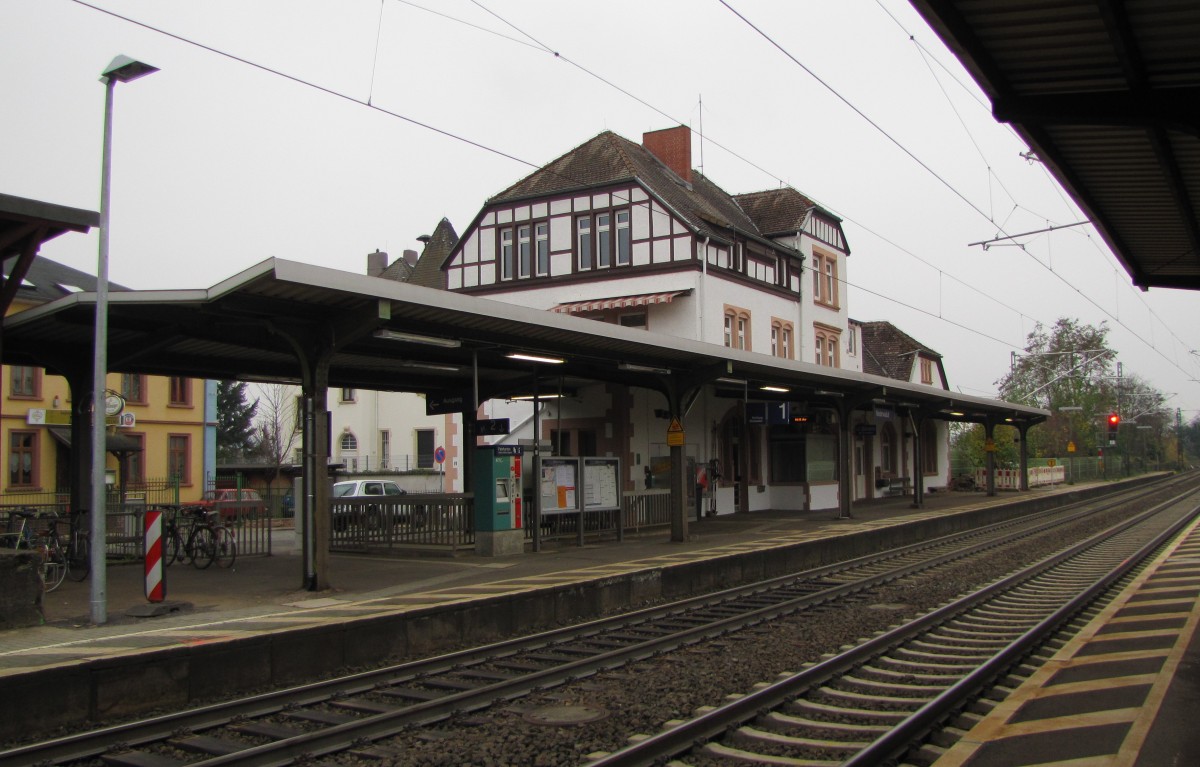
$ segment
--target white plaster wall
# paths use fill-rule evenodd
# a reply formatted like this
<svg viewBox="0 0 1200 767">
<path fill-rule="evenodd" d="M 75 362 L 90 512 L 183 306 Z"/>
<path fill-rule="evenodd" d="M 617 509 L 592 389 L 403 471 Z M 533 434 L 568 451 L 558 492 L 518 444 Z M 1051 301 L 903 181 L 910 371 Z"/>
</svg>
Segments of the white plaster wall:
<svg viewBox="0 0 1200 767">
<path fill-rule="evenodd" d="M 331 388 L 329 392 L 329 407 L 331 415 L 332 458 L 333 462 L 344 462 L 348 456 L 343 454 L 340 448 L 342 436 L 348 428 L 358 441 L 358 449 L 352 455 L 358 458 L 360 470 L 379 471 L 381 462 L 380 445 L 380 431 L 390 431 L 390 461 L 394 465 L 411 456 L 410 460 L 415 461 L 416 449 L 415 432 L 419 429 L 433 430 L 435 434 L 435 446 L 443 446 L 449 454 L 453 445 L 446 444 L 447 435 L 444 415 L 425 416 L 425 399 L 422 395 L 399 392 L 379 392 L 361 389 L 355 390 L 355 402 L 340 402 L 341 389 Z M 429 476 L 426 488 L 406 483 L 405 488 L 424 492 L 437 492 L 441 486 L 439 477 Z"/>
<path fill-rule="evenodd" d="M 839 487 L 837 483 L 824 483 L 809 486 L 810 510 L 839 509 Z"/>
<path fill-rule="evenodd" d="M 764 292 L 738 282 L 724 279 L 711 270 L 705 278 L 704 292 L 705 296 L 704 341 L 724 345 L 724 320 L 723 307 L 727 304 L 751 311 L 751 351 L 769 355 L 771 351 L 770 334 L 772 316 L 795 323 L 795 335 L 800 335 L 803 329 L 800 324 L 800 302 L 785 297 Z"/>
</svg>

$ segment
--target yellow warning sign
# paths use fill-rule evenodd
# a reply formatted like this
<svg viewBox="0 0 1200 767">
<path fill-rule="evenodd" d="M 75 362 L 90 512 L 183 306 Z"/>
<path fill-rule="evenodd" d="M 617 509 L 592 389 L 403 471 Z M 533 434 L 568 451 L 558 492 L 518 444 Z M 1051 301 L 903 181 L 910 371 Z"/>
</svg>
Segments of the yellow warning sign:
<svg viewBox="0 0 1200 767">
<path fill-rule="evenodd" d="M 678 419 L 673 417 L 667 430 L 667 445 L 673 447 L 685 445 L 685 435 L 683 427 Z"/>
<path fill-rule="evenodd" d="M 1076 452 L 1076 446 L 1074 442 L 1070 441 L 1067 446 L 1067 452 L 1072 453 Z"/>
</svg>

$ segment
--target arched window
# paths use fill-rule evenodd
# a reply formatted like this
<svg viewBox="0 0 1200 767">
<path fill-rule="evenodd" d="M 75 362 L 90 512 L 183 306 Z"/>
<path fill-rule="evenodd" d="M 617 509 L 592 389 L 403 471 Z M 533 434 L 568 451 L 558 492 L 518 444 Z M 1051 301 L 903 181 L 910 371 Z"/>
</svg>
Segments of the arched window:
<svg viewBox="0 0 1200 767">
<path fill-rule="evenodd" d="M 340 442 L 340 450 L 343 452 L 356 452 L 358 448 L 357 439 L 352 433 L 347 432 L 342 435 Z"/>
</svg>

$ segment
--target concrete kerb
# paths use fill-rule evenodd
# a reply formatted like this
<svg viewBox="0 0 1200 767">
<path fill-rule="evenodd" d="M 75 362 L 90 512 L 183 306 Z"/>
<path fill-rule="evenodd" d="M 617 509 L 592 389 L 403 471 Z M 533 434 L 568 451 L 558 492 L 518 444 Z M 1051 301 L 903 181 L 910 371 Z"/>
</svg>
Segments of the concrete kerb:
<svg viewBox="0 0 1200 767">
<path fill-rule="evenodd" d="M 51 701 L 40 719 L 48 730 L 61 726 L 80 727 L 118 714 L 132 715 L 167 706 L 197 705 L 218 696 L 232 697 L 273 685 L 293 685 L 311 681 L 338 671 L 408 657 L 419 657 L 516 635 L 547 630 L 568 622 L 596 618 L 620 609 L 699 594 L 869 554 L 889 546 L 902 545 L 1112 492 L 1113 484 L 975 508 L 883 527 L 668 566 L 660 566 L 545 588 L 343 620 L 318 626 L 268 631 L 252 637 L 137 652 L 124 657 L 87 660 L 5 676 L 6 695 L 0 697 L 0 739 L 29 738 L 29 700 Z M 45 696 L 47 688 L 62 691 L 61 695 Z M 1151 480 L 1132 480 L 1127 487 Z"/>
</svg>

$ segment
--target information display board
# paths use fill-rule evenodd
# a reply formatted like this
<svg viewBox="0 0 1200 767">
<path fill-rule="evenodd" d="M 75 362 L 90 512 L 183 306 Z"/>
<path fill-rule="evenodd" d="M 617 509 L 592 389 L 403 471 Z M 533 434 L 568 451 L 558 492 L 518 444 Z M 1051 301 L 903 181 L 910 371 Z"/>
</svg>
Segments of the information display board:
<svg viewBox="0 0 1200 767">
<path fill-rule="evenodd" d="M 583 476 L 584 510 L 591 511 L 621 509 L 620 462 L 618 458 L 600 457 L 583 458 Z"/>
<path fill-rule="evenodd" d="M 540 510 L 542 514 L 566 513 L 580 511 L 579 498 L 580 458 L 542 458 L 540 477 Z"/>
</svg>

